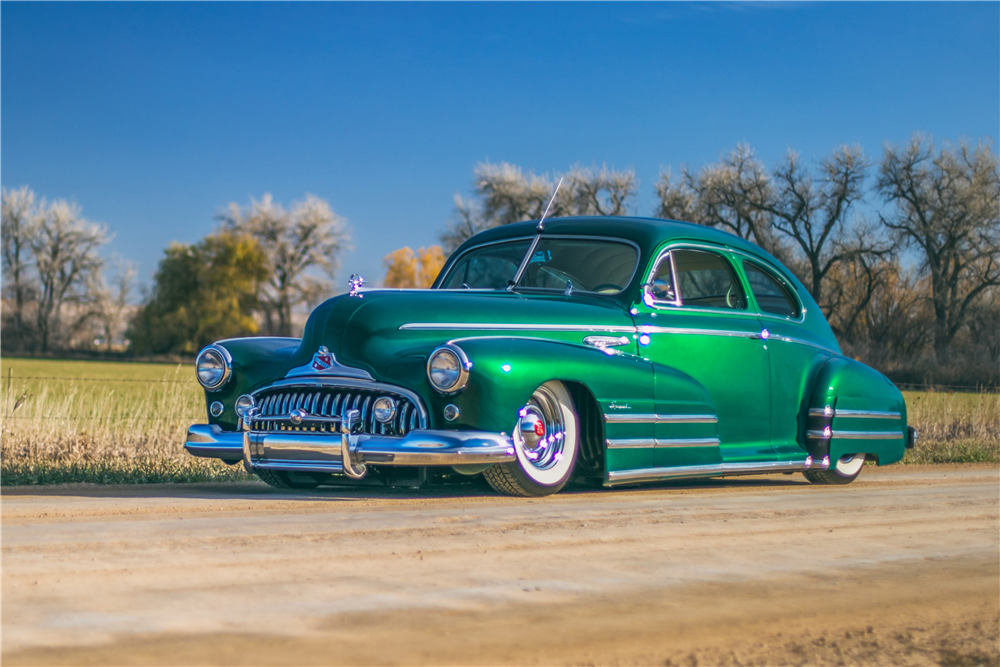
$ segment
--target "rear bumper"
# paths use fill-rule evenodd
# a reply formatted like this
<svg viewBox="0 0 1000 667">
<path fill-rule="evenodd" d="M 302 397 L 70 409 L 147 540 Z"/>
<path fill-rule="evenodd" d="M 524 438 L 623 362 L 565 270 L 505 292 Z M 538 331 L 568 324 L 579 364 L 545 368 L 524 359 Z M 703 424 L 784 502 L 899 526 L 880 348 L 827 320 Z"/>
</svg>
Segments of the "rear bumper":
<svg viewBox="0 0 1000 667">
<path fill-rule="evenodd" d="M 247 470 L 261 469 L 340 474 L 358 470 L 365 464 L 397 466 L 449 466 L 482 465 L 515 460 L 513 444 L 509 436 L 489 432 L 436 430 L 415 430 L 402 437 L 390 437 L 381 435 L 289 432 L 225 432 L 215 425 L 196 424 L 189 427 L 185 449 L 192 455 L 233 461 L 242 460 Z M 348 465 L 345 472 L 345 457 Z"/>
</svg>

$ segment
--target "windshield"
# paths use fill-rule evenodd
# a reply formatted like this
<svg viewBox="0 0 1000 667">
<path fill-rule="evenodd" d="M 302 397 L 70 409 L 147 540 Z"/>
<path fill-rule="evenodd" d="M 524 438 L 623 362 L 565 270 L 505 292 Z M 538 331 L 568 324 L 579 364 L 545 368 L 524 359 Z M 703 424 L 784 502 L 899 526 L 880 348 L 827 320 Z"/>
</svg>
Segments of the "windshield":
<svg viewBox="0 0 1000 667">
<path fill-rule="evenodd" d="M 607 239 L 581 239 L 542 236 L 535 249 L 516 288 L 524 289 L 564 290 L 571 281 L 573 290 L 606 294 L 616 294 L 626 287 L 635 270 L 638 257 L 637 249 L 628 243 Z M 531 245 L 531 239 L 492 244 L 470 250 L 459 259 L 441 284 L 441 289 L 506 289 L 514 278 Z"/>
</svg>

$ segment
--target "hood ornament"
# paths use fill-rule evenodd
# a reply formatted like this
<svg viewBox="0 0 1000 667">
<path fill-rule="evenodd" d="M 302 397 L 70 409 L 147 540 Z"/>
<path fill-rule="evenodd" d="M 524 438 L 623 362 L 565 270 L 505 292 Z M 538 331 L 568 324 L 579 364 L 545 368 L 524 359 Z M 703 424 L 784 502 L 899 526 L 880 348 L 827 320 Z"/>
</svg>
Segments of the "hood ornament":
<svg viewBox="0 0 1000 667">
<path fill-rule="evenodd" d="M 349 291 L 348 296 L 351 297 L 363 298 L 363 296 L 360 292 L 360 288 L 364 285 L 366 281 L 360 275 L 355 273 L 350 276 L 348 283 Z"/>
</svg>

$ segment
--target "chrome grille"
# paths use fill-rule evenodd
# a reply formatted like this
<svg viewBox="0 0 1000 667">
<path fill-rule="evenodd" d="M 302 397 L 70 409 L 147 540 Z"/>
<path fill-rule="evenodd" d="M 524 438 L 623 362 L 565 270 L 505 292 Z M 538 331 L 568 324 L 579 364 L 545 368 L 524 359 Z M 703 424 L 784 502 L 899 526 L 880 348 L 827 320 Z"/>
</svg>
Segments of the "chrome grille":
<svg viewBox="0 0 1000 667">
<path fill-rule="evenodd" d="M 254 395 L 258 410 L 250 424 L 250 430 L 269 432 L 281 431 L 331 433 L 339 432 L 339 425 L 328 421 L 310 421 L 307 415 L 299 425 L 292 424 L 288 418 L 293 410 L 302 409 L 311 416 L 343 418 L 347 410 L 355 409 L 361 411 L 361 433 L 401 436 L 421 426 L 420 411 L 410 398 L 395 392 L 352 387 L 267 387 Z M 396 401 L 396 413 L 390 422 L 382 423 L 375 420 L 372 409 L 375 399 L 387 395 Z"/>
</svg>

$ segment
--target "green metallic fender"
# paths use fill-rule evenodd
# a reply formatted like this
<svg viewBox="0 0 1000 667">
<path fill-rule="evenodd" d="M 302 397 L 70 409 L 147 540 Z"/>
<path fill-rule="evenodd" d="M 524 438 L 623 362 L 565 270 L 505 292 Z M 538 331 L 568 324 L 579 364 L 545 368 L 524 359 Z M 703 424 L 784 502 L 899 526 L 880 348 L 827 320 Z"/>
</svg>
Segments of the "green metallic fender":
<svg viewBox="0 0 1000 667">
<path fill-rule="evenodd" d="M 216 392 L 205 391 L 206 405 L 216 401 L 221 401 L 225 409 L 218 418 L 208 414 L 209 423 L 218 425 L 224 430 L 232 431 L 238 429 L 238 418 L 235 412 L 235 401 L 240 396 L 251 392 L 284 376 L 289 369 L 304 363 L 311 357 L 312 352 L 300 351 L 300 339 L 258 337 L 222 340 L 214 345 L 226 349 L 232 357 L 232 377 L 223 388 Z"/>
<path fill-rule="evenodd" d="M 454 338 L 451 342 L 464 349 L 472 364 L 468 385 L 461 391 L 446 397 L 431 388 L 426 376 L 426 361 L 433 348 L 410 350 L 390 367 L 385 378 L 387 382 L 407 386 L 427 398 L 431 428 L 471 429 L 510 433 L 518 418 L 518 412 L 527 402 L 536 388 L 550 380 L 581 384 L 591 392 L 603 411 L 606 404 L 614 400 L 626 400 L 637 406 L 636 411 L 653 412 L 653 371 L 650 362 L 634 355 L 619 353 L 609 354 L 598 349 L 551 340 L 511 337 Z M 455 404 L 460 410 L 459 419 L 447 423 L 442 416 L 443 408 L 449 404 Z"/>
<path fill-rule="evenodd" d="M 907 428 L 906 406 L 902 395 L 895 385 L 881 373 L 861 363 L 842 356 L 829 358 L 819 371 L 810 401 L 812 408 L 834 407 L 838 411 L 847 410 L 899 413 L 899 419 L 882 419 L 862 418 L 838 415 L 834 417 L 831 425 L 833 432 L 874 433 L 896 436 L 887 438 L 834 438 L 830 440 L 829 453 L 831 461 L 835 463 L 842 455 L 861 453 L 875 457 L 881 466 L 900 461 L 904 457 Z"/>
</svg>

